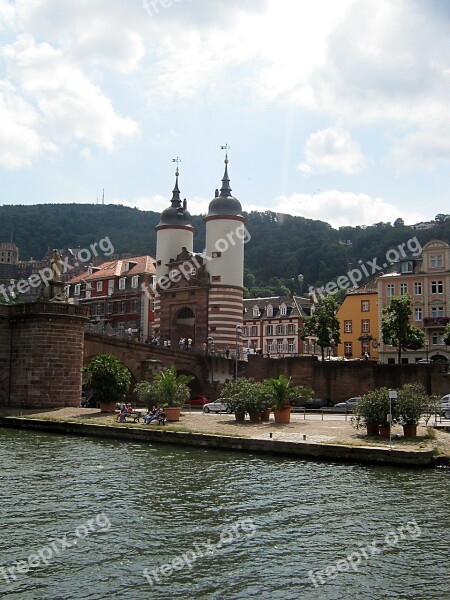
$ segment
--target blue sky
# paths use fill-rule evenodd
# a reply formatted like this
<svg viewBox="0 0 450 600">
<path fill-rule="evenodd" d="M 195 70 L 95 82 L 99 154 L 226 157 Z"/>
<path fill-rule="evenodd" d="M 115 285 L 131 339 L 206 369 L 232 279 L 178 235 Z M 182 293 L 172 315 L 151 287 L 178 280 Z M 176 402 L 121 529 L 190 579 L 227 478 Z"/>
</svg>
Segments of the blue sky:
<svg viewBox="0 0 450 600">
<path fill-rule="evenodd" d="M 402 217 L 408 224 L 450 212 L 449 170 L 450 154 L 450 3 L 440 0 L 140 0 L 0 0 L 0 204 L 29 204 L 67 202 L 95 203 L 105 187 L 105 202 L 159 211 L 167 207 L 174 181 L 173 157 L 180 156 L 180 188 L 192 214 L 204 214 L 224 171 L 222 145 L 229 143 L 231 185 L 245 210 L 272 210 L 326 221 L 334 226 L 370 224 Z"/>
</svg>

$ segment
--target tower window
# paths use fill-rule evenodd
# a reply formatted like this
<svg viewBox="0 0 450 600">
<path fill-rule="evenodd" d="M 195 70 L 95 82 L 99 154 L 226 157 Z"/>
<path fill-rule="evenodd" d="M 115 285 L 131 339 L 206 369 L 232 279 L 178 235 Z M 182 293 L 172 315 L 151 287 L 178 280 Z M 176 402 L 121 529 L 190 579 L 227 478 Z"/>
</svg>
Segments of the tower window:
<svg viewBox="0 0 450 600">
<path fill-rule="evenodd" d="M 214 275 L 216 276 L 212 276 L 212 281 L 215 282 L 220 282 L 221 280 L 221 276 L 220 276 Z"/>
</svg>

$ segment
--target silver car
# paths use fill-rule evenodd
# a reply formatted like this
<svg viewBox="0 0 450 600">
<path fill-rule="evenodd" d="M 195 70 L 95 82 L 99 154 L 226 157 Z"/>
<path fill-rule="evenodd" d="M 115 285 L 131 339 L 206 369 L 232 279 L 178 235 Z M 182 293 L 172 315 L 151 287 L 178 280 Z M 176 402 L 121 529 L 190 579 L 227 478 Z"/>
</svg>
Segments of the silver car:
<svg viewBox="0 0 450 600">
<path fill-rule="evenodd" d="M 448 395 L 443 396 L 440 401 L 440 408 L 441 414 L 444 418 L 449 419 L 450 419 L 450 394 L 446 394 Z"/>
<path fill-rule="evenodd" d="M 219 399 L 215 401 L 205 404 L 203 408 L 204 413 L 225 413 L 232 414 L 232 409 L 228 407 L 225 399 Z"/>
<path fill-rule="evenodd" d="M 353 410 L 353 409 L 355 405 L 361 398 L 362 397 L 353 397 L 344 402 L 338 403 L 334 406 L 335 409 L 339 409 L 344 410 L 342 409 L 349 410 Z"/>
</svg>

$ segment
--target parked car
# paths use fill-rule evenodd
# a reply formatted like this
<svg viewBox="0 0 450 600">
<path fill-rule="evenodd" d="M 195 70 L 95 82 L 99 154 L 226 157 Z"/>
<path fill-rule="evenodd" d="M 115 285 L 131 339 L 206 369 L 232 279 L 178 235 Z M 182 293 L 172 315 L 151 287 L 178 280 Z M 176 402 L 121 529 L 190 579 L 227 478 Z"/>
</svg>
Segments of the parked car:
<svg viewBox="0 0 450 600">
<path fill-rule="evenodd" d="M 442 397 L 440 401 L 440 406 L 441 414 L 444 418 L 449 419 L 450 419 L 450 394 L 447 394 Z"/>
<path fill-rule="evenodd" d="M 308 409 L 319 409 L 325 407 L 332 407 L 333 403 L 329 399 L 325 398 L 315 398 L 308 401 L 302 400 L 304 399 L 295 400 L 291 403 L 293 407 L 298 407 Z"/>
<path fill-rule="evenodd" d="M 227 400 L 219 399 L 215 401 L 205 404 L 203 408 L 203 412 L 206 413 L 214 412 L 217 413 L 226 413 L 231 414 L 232 412 L 231 408 L 228 408 L 226 401 Z"/>
<path fill-rule="evenodd" d="M 334 405 L 334 408 L 342 410 L 344 409 L 347 410 L 353 410 L 353 409 L 355 405 L 361 398 L 362 397 L 353 397 L 344 402 L 338 403 Z"/>
<path fill-rule="evenodd" d="M 193 406 L 203 406 L 209 403 L 211 401 L 206 396 L 202 395 L 195 395 L 190 398 L 189 403 Z"/>
</svg>

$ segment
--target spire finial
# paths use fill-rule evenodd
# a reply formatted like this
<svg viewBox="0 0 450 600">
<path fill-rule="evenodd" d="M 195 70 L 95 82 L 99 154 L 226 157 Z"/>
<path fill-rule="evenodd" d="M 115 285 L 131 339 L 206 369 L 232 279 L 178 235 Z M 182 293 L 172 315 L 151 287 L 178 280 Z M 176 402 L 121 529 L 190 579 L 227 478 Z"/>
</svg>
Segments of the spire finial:
<svg viewBox="0 0 450 600">
<path fill-rule="evenodd" d="M 231 196 L 230 179 L 229 179 L 227 167 L 229 162 L 228 157 L 228 152 L 227 152 L 230 147 L 226 144 L 221 146 L 221 150 L 225 150 L 225 159 L 224 161 L 225 165 L 225 169 L 224 176 L 222 180 L 222 187 L 220 191 L 220 195 L 224 197 Z"/>
<path fill-rule="evenodd" d="M 172 202 L 172 206 L 176 207 L 177 208 L 181 206 L 180 191 L 178 186 L 178 182 L 179 172 L 178 165 L 181 161 L 178 156 L 177 157 L 172 159 L 172 162 L 175 162 L 177 165 L 175 174 L 176 176 L 175 186 L 173 190 L 173 194 L 171 202 Z"/>
</svg>

